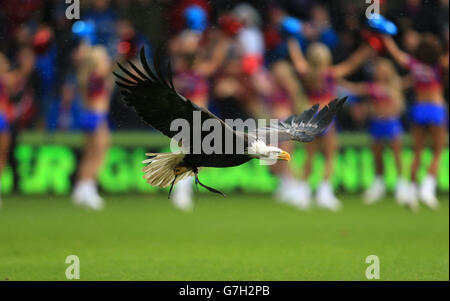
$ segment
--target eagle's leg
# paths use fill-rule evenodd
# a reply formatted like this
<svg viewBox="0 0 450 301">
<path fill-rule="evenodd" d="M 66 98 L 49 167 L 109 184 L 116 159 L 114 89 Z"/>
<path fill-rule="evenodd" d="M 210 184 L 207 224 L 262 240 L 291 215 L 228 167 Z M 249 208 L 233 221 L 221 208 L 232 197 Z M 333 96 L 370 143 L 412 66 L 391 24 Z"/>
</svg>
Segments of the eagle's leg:
<svg viewBox="0 0 450 301">
<path fill-rule="evenodd" d="M 200 182 L 199 178 L 198 177 L 198 170 L 199 169 L 195 168 L 193 170 L 195 177 L 195 182 L 196 186 L 198 184 L 208 190 L 208 191 L 222 195 L 224 198 L 226 195 L 224 193 L 218 190 L 211 187 L 207 186 Z"/>
<path fill-rule="evenodd" d="M 173 171 L 175 176 L 170 187 L 168 198 L 170 199 L 170 196 L 173 189 L 173 187 L 178 176 L 188 171 L 189 170 L 185 167 L 175 167 Z"/>
<path fill-rule="evenodd" d="M 178 175 L 176 173 L 174 179 L 175 180 L 173 180 L 169 190 L 168 199 L 170 199 L 171 193 L 173 189 L 174 184 Z"/>
</svg>

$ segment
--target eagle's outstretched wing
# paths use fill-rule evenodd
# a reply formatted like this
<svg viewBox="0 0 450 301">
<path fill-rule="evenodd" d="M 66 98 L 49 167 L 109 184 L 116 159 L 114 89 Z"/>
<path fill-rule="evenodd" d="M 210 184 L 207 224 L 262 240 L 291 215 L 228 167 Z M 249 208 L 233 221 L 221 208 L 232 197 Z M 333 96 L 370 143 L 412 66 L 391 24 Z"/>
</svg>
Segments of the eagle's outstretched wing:
<svg viewBox="0 0 450 301">
<path fill-rule="evenodd" d="M 269 126 L 257 129 L 257 133 L 253 133 L 254 137 L 256 135 L 261 139 L 269 141 L 271 136 L 277 135 L 278 141 L 282 141 L 293 140 L 303 142 L 309 142 L 326 130 L 332 121 L 336 114 L 341 108 L 348 97 L 343 98 L 338 98 L 332 101 L 326 106 L 319 111 L 319 104 L 315 105 L 301 114 L 299 115 L 292 115 L 284 121 L 279 121 L 278 123 L 269 125 Z"/>
<path fill-rule="evenodd" d="M 183 119 L 188 121 L 192 127 L 193 111 L 201 111 L 201 122 L 211 118 L 219 120 L 223 128 L 226 124 L 219 118 L 204 108 L 198 106 L 185 97 L 180 94 L 175 90 L 172 80 L 170 61 L 166 59 L 162 48 L 159 48 L 152 61 L 152 68 L 148 65 L 143 46 L 140 52 L 140 59 L 143 70 L 139 68 L 129 60 L 128 63 L 131 69 L 127 69 L 118 62 L 118 66 L 122 72 L 112 72 L 116 77 L 116 83 L 121 89 L 121 93 L 126 104 L 133 107 L 144 121 L 167 136 L 171 138 L 179 131 L 170 131 L 171 122 L 177 119 Z"/>
</svg>

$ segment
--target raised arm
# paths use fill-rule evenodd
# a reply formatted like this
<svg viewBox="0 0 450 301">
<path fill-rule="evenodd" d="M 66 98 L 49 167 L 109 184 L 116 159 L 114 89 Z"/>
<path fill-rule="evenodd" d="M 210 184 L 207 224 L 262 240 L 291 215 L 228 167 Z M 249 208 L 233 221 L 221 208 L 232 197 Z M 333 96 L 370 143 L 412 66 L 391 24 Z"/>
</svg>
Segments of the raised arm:
<svg viewBox="0 0 450 301">
<path fill-rule="evenodd" d="M 229 47 L 229 40 L 225 37 L 220 37 L 212 50 L 212 56 L 206 59 L 199 59 L 195 67 L 196 71 L 200 74 L 207 77 L 212 75 L 217 71 L 224 61 Z"/>
<path fill-rule="evenodd" d="M 348 59 L 334 66 L 333 69 L 334 75 L 337 77 L 344 77 L 350 74 L 359 67 L 362 63 L 366 59 L 373 54 L 373 50 L 369 45 L 364 44 L 357 49 Z"/>
<path fill-rule="evenodd" d="M 287 41 L 288 45 L 288 51 L 292 61 L 295 68 L 298 73 L 303 74 L 307 73 L 309 70 L 309 65 L 305 58 L 297 40 L 291 38 Z"/>
<path fill-rule="evenodd" d="M 339 79 L 338 83 L 343 87 L 348 90 L 353 94 L 361 96 L 369 94 L 369 84 L 366 82 L 351 82 L 344 79 Z"/>
<path fill-rule="evenodd" d="M 385 46 L 387 50 L 398 64 L 406 68 L 408 64 L 409 60 L 409 54 L 405 52 L 400 49 L 392 38 L 393 37 L 385 35 L 384 37 L 383 35 L 383 41 Z"/>
</svg>

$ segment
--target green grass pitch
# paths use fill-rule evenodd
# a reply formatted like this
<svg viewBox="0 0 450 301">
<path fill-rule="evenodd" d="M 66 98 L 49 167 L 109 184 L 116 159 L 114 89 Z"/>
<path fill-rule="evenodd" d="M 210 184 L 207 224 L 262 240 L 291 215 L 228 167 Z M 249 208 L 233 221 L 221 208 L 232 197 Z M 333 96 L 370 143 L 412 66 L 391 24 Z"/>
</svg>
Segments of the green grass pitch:
<svg viewBox="0 0 450 301">
<path fill-rule="evenodd" d="M 415 214 L 397 206 L 391 197 L 373 206 L 363 206 L 358 196 L 341 195 L 344 205 L 343 212 L 335 213 L 314 209 L 308 212 L 300 212 L 289 206 L 277 203 L 267 196 L 233 194 L 226 198 L 205 194 L 199 194 L 195 211 L 191 213 L 177 212 L 168 201 L 166 195 L 137 195 L 107 196 L 107 208 L 102 212 L 90 212 L 73 207 L 67 197 L 35 197 L 13 196 L 6 197 L 0 213 L 0 280 L 65 280 L 66 256 L 73 254 L 79 256 L 81 280 L 365 280 L 366 257 L 373 254 L 379 256 L 381 280 L 449 280 L 449 207 L 448 196 L 441 196 L 441 209 L 434 213 L 423 207 Z"/>
</svg>

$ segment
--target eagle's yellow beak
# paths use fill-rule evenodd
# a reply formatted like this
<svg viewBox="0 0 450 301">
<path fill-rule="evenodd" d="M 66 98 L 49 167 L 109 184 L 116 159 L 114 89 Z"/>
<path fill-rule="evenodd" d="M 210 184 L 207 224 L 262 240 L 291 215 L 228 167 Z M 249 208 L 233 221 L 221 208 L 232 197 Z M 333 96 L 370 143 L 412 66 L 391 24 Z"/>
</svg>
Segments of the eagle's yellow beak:
<svg viewBox="0 0 450 301">
<path fill-rule="evenodd" d="M 290 161 L 291 158 L 289 153 L 285 151 L 282 151 L 282 153 L 278 155 L 278 160 L 281 160 Z"/>
</svg>

